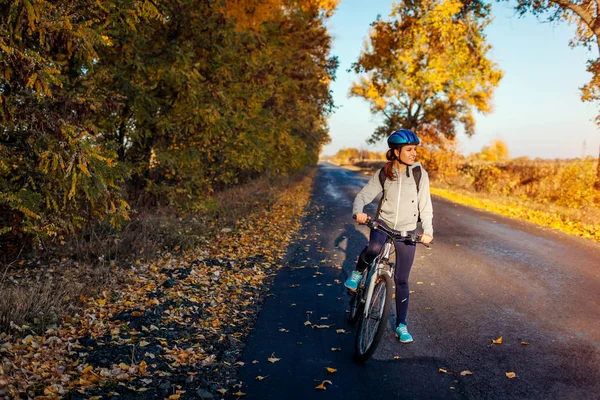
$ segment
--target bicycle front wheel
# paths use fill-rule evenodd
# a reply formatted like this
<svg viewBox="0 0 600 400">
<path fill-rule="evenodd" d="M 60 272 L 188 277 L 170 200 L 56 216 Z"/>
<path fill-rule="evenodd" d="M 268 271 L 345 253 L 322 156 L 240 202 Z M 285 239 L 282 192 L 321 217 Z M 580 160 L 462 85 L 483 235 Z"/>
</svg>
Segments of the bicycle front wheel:
<svg viewBox="0 0 600 400">
<path fill-rule="evenodd" d="M 348 315 L 348 323 L 353 326 L 357 321 L 363 312 L 364 307 L 364 303 L 362 301 L 362 290 L 359 290 L 352 294 L 349 303 L 350 309 Z"/>
<path fill-rule="evenodd" d="M 355 357 L 358 361 L 363 362 L 367 360 L 373 355 L 386 327 L 386 323 L 393 299 L 394 286 L 392 280 L 388 274 L 381 274 L 376 280 L 370 304 L 365 305 L 368 309 L 368 316 L 360 315 L 355 345 Z"/>
</svg>

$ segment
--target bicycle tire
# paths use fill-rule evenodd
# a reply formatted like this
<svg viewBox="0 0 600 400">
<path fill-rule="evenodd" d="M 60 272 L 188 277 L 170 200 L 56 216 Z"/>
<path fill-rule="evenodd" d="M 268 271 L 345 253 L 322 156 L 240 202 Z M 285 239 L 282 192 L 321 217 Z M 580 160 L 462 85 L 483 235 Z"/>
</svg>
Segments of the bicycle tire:
<svg viewBox="0 0 600 400">
<path fill-rule="evenodd" d="M 366 345 L 360 341 L 365 340 L 369 321 L 366 321 L 362 312 L 360 315 L 355 342 L 355 359 L 360 362 L 365 362 L 373 355 L 387 326 L 387 320 L 393 299 L 394 285 L 392 280 L 387 274 L 383 274 L 378 277 L 373 291 L 373 295 L 369 306 L 373 308 L 370 313 L 369 320 L 374 319 L 378 319 L 375 334 L 370 344 Z M 376 303 L 382 289 L 386 289 L 383 299 L 383 304 Z M 380 316 L 373 318 L 373 315 L 378 315 L 380 311 Z"/>
</svg>

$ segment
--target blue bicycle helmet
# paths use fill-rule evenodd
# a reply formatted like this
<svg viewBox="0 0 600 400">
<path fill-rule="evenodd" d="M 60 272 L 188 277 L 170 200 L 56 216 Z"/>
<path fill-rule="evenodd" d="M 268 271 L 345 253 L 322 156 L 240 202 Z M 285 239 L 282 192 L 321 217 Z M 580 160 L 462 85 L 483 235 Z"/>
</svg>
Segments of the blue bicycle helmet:
<svg viewBox="0 0 600 400">
<path fill-rule="evenodd" d="M 418 137 L 415 133 L 410 130 L 406 129 L 401 129 L 396 131 L 395 131 L 388 137 L 387 141 L 389 148 L 394 148 L 405 145 L 417 145 L 421 142 Z"/>
</svg>

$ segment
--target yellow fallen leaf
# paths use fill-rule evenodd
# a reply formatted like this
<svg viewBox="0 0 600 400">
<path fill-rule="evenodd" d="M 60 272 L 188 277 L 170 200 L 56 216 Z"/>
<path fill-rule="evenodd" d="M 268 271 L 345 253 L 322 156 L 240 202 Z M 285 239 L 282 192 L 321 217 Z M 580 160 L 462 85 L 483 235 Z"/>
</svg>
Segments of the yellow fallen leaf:
<svg viewBox="0 0 600 400">
<path fill-rule="evenodd" d="M 472 375 L 473 373 L 469 370 L 465 370 L 460 373 L 461 376 Z"/>
<path fill-rule="evenodd" d="M 332 368 L 330 367 L 326 367 L 327 372 L 333 374 L 338 371 L 337 370 L 337 369 Z"/>
<path fill-rule="evenodd" d="M 334 325 L 313 325 L 312 328 L 315 329 L 326 329 L 331 327 Z"/>
<path fill-rule="evenodd" d="M 439 372 L 442 373 L 447 373 L 447 370 L 442 368 L 439 368 Z"/>
<path fill-rule="evenodd" d="M 260 362 L 258 360 L 254 360 L 253 359 L 252 364 L 256 364 Z"/>
<path fill-rule="evenodd" d="M 512 372 L 506 372 L 506 376 L 510 379 L 514 378 L 516 377 L 516 373 Z"/>
<path fill-rule="evenodd" d="M 83 369 L 81 373 L 84 374 L 85 374 L 93 370 L 93 366 L 87 366 L 87 367 Z"/>
<path fill-rule="evenodd" d="M 423 284 L 423 282 L 417 282 L 417 285 L 419 285 Z"/>
<path fill-rule="evenodd" d="M 282 332 L 289 332 L 289 330 L 284 328 L 280 328 L 279 331 Z"/>
<path fill-rule="evenodd" d="M 502 344 L 502 336 L 497 339 L 492 341 L 493 344 Z"/>
<path fill-rule="evenodd" d="M 342 334 L 347 332 L 343 329 L 338 329 L 337 328 L 336 333 Z"/>
<path fill-rule="evenodd" d="M 400 358 L 400 356 L 394 356 L 393 359 L 395 360 L 399 360 Z"/>
<path fill-rule="evenodd" d="M 178 400 L 181 396 L 181 394 L 177 393 L 179 394 L 174 394 L 169 396 L 168 399 L 171 400 Z"/>
<path fill-rule="evenodd" d="M 521 345 L 529 345 L 529 343 L 524 341 L 523 342 L 522 340 Z"/>
<path fill-rule="evenodd" d="M 280 358 L 278 358 L 274 357 L 274 353 L 272 353 L 271 357 L 266 360 L 269 362 L 274 363 L 280 360 Z"/>
<path fill-rule="evenodd" d="M 245 364 L 245 363 L 241 361 L 237 361 L 237 362 L 233 364 L 239 366 L 244 366 Z"/>
<path fill-rule="evenodd" d="M 104 299 L 100 299 L 96 300 L 98 304 L 103 305 L 107 304 L 106 303 L 106 300 Z"/>
<path fill-rule="evenodd" d="M 333 384 L 332 383 L 332 382 L 328 380 L 323 380 L 321 384 L 314 388 L 317 389 L 322 390 L 326 390 L 325 383 Z"/>
<path fill-rule="evenodd" d="M 128 365 L 123 363 L 122 361 L 119 365 L 119 366 L 123 371 L 127 371 L 129 368 L 129 366 Z"/>
<path fill-rule="evenodd" d="M 220 389 L 215 390 L 223 395 L 228 391 L 228 389 L 220 388 L 222 389 Z"/>
<path fill-rule="evenodd" d="M 138 369 L 140 373 L 144 374 L 147 368 L 147 364 L 143 359 L 140 364 Z"/>
<path fill-rule="evenodd" d="M 232 393 L 232 395 L 237 396 L 239 397 L 244 396 L 247 394 L 238 390 L 238 392 Z"/>
<path fill-rule="evenodd" d="M 311 322 L 307 320 L 307 321 L 304 322 L 304 324 L 305 326 L 310 325 L 311 325 Z"/>
<path fill-rule="evenodd" d="M 144 347 L 150 344 L 149 342 L 142 340 L 143 341 L 139 342 L 139 346 L 142 347 Z"/>
<path fill-rule="evenodd" d="M 258 376 L 254 379 L 261 381 L 267 377 L 265 376 Z"/>
</svg>

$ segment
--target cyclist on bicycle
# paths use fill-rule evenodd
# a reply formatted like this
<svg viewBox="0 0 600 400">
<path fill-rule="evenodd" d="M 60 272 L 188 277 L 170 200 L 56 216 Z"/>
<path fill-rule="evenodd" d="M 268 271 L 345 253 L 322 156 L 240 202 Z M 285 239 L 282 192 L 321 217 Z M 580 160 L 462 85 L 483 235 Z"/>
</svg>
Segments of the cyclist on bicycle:
<svg viewBox="0 0 600 400">
<path fill-rule="evenodd" d="M 392 132 L 387 141 L 389 148 L 386 154 L 387 163 L 382 168 L 386 176 L 382 187 L 379 169 L 354 199 L 353 212 L 358 223 L 365 223 L 368 217 L 363 211 L 364 207 L 371 202 L 383 191 L 383 195 L 376 220 L 395 230 L 414 233 L 420 215 L 423 231 L 421 241 L 427 245 L 433 238 L 433 215 L 428 176 L 419 162 L 415 162 L 417 146 L 420 142 L 418 136 L 410 130 L 402 129 Z M 408 308 L 409 289 L 408 284 L 409 275 L 415 256 L 416 244 L 408 242 L 394 242 L 396 255 L 395 279 L 396 293 L 396 332 L 401 343 L 413 342 L 412 336 L 408 333 L 406 319 Z M 355 291 L 362 277 L 362 272 L 377 256 L 386 240 L 386 234 L 377 230 L 371 230 L 368 246 L 360 254 L 355 270 L 344 284 L 351 291 Z M 416 180 L 412 172 L 417 167 L 422 170 L 418 190 Z"/>
</svg>

